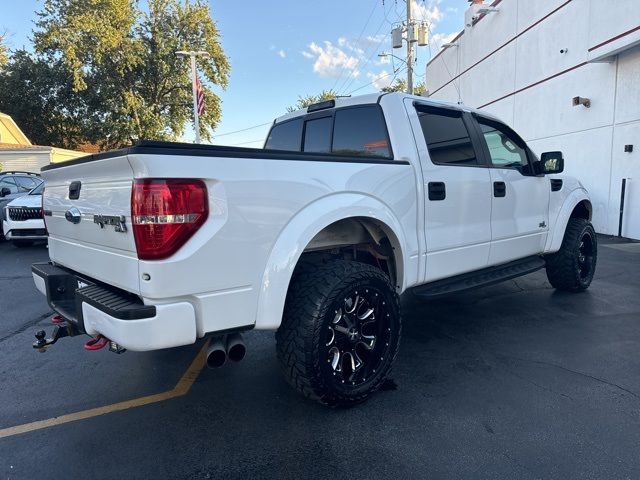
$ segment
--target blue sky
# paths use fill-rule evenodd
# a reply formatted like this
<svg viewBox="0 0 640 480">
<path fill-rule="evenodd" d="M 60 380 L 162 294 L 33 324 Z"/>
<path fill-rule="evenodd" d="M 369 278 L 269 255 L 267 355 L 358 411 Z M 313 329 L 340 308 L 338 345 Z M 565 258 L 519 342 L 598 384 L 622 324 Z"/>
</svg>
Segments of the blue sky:
<svg viewBox="0 0 640 480">
<path fill-rule="evenodd" d="M 392 64 L 376 56 L 381 51 L 392 52 L 390 29 L 407 14 L 405 0 L 326 0 L 320 1 L 294 0 L 210 0 L 211 11 L 220 31 L 223 48 L 230 58 L 232 69 L 227 91 L 217 90 L 223 101 L 221 123 L 215 133 L 222 135 L 213 142 L 259 148 L 268 130 L 268 125 L 228 135 L 227 133 L 265 123 L 284 113 L 287 106 L 294 104 L 299 96 L 333 88 L 340 94 L 361 94 L 374 92 L 394 78 Z M 464 11 L 468 5 L 467 0 L 413 0 L 415 18 L 429 21 L 432 27 L 431 46 L 417 48 L 416 83 L 424 78 L 425 65 L 431 55 L 435 55 L 442 43 L 462 29 Z M 29 47 L 35 12 L 42 7 L 42 0 L 21 0 L 4 4 L 0 21 L 0 30 L 8 33 L 8 45 L 12 48 Z M 191 141 L 194 135 L 189 127 L 184 140 Z M 405 49 L 392 51 L 403 58 Z M 395 60 L 395 67 L 402 67 L 402 63 Z M 402 70 L 397 77 L 407 77 Z"/>
</svg>

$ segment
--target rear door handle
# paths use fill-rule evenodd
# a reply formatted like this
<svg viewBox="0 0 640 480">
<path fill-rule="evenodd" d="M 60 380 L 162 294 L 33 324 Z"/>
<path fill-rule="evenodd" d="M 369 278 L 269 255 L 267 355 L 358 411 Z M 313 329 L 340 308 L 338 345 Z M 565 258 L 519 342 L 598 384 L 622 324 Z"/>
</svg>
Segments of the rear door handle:
<svg viewBox="0 0 640 480">
<path fill-rule="evenodd" d="M 505 182 L 504 182 L 497 181 L 493 183 L 494 197 L 505 197 L 506 195 L 506 186 Z"/>
<path fill-rule="evenodd" d="M 440 201 L 446 199 L 446 187 L 444 182 L 428 182 L 428 196 L 429 200 L 434 201 Z"/>
</svg>

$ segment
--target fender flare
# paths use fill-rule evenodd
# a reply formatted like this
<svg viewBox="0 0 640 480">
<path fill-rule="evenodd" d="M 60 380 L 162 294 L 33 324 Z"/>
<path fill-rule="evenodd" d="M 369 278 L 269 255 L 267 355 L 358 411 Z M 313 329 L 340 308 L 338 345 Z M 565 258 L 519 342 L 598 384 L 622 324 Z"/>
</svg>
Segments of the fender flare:
<svg viewBox="0 0 640 480">
<path fill-rule="evenodd" d="M 389 207 L 376 198 L 364 194 L 348 193 L 337 193 L 317 199 L 297 213 L 287 224 L 280 233 L 269 255 L 259 288 L 255 328 L 267 330 L 277 329 L 280 325 L 289 284 L 296 265 L 305 248 L 318 233 L 331 224 L 344 219 L 358 217 L 368 218 L 381 223 L 394 249 L 398 275 L 399 288 L 401 292 L 405 283 L 404 254 L 407 250 L 406 239 L 399 222 Z"/>
<path fill-rule="evenodd" d="M 552 234 L 548 236 L 545 248 L 545 253 L 552 253 L 558 251 L 562 244 L 567 225 L 573 211 L 578 204 L 585 200 L 591 204 L 589 196 L 587 192 L 584 188 L 579 188 L 572 191 L 565 199 L 555 222 Z"/>
</svg>

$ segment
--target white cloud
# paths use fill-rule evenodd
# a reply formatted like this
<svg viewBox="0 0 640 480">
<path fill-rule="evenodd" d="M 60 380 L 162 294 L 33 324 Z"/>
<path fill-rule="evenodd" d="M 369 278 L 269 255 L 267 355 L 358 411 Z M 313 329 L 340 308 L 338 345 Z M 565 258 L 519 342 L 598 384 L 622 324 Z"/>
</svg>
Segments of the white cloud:
<svg viewBox="0 0 640 480">
<path fill-rule="evenodd" d="M 307 49 L 301 52 L 304 57 L 310 59 L 315 59 L 313 70 L 322 78 L 358 78 L 362 73 L 363 66 L 372 65 L 378 66 L 390 63 L 390 58 L 379 58 L 374 55 L 384 45 L 383 41 L 389 38 L 389 34 L 379 34 L 374 36 L 369 35 L 357 39 L 344 36 L 338 38 L 336 42 L 324 41 L 320 45 L 314 42 L 309 45 Z"/>
<path fill-rule="evenodd" d="M 413 13 L 414 18 L 419 21 L 425 21 L 429 23 L 432 31 L 435 26 L 444 16 L 438 5 L 438 0 L 431 0 L 423 2 L 418 2 L 415 0 L 411 0 Z"/>
<path fill-rule="evenodd" d="M 447 43 L 451 43 L 458 34 L 458 32 L 451 32 L 453 33 L 444 34 L 440 33 L 434 34 L 430 41 L 432 46 L 438 49 L 441 49 L 443 45 Z"/>
<path fill-rule="evenodd" d="M 390 85 L 395 76 L 392 73 L 385 70 L 383 70 L 376 74 L 369 72 L 368 71 L 366 75 L 370 80 L 375 88 L 379 90 Z"/>
<path fill-rule="evenodd" d="M 343 78 L 350 84 L 354 78 L 366 77 L 367 81 L 372 82 L 372 87 L 378 89 L 389 86 L 394 76 L 390 65 L 401 66 L 396 62 L 392 62 L 391 57 L 379 57 L 375 54 L 385 51 L 391 51 L 390 36 L 388 32 L 358 38 L 346 36 L 340 36 L 335 41 L 313 42 L 301 53 L 306 59 L 313 60 L 313 70 L 319 77 L 332 79 Z M 432 33 L 444 16 L 444 7 L 440 8 L 441 0 L 407 0 L 412 1 L 413 15 L 418 22 L 427 22 Z M 438 34 L 433 36 L 438 47 L 456 34 L 446 35 Z M 338 89 L 348 89 L 348 87 L 338 86 Z"/>
<path fill-rule="evenodd" d="M 277 55 L 281 57 L 282 58 L 286 58 L 286 52 L 282 49 L 281 49 L 277 51 Z"/>
<path fill-rule="evenodd" d="M 346 37 L 340 37 L 338 40 L 338 45 L 358 55 L 364 55 L 365 51 L 371 48 L 377 48 L 386 39 L 390 38 L 388 34 L 379 34 L 374 36 L 366 36 L 355 39 Z"/>
<path fill-rule="evenodd" d="M 315 59 L 313 69 L 320 77 L 327 78 L 338 78 L 344 70 L 353 77 L 358 77 L 360 73 L 357 68 L 358 62 L 358 58 L 347 53 L 342 49 L 328 41 L 324 41 L 322 46 L 313 42 L 308 46 L 308 50 L 301 52 L 303 56 L 310 59 Z M 340 45 L 340 39 L 337 44 Z"/>
</svg>

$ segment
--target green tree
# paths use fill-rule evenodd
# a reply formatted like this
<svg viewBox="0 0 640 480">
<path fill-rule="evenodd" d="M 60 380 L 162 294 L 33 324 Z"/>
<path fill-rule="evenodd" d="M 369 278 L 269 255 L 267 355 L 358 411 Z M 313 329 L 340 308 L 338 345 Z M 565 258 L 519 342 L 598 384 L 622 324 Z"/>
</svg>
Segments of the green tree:
<svg viewBox="0 0 640 480">
<path fill-rule="evenodd" d="M 407 88 L 406 80 L 402 79 L 397 79 L 393 84 L 387 87 L 382 88 L 381 91 L 388 93 L 395 92 L 406 92 Z M 426 90 L 426 86 L 424 82 L 421 82 L 414 86 L 414 95 L 422 95 Z"/>
<path fill-rule="evenodd" d="M 287 112 L 291 112 L 308 107 L 309 105 L 323 101 L 337 98 L 337 93 L 333 90 L 325 90 L 315 95 L 311 94 L 303 96 L 299 96 L 295 105 L 287 107 Z M 405 92 L 407 88 L 406 84 L 406 80 L 401 79 L 398 79 L 391 85 L 380 90 L 387 93 L 396 92 Z M 422 95 L 426 90 L 425 82 L 421 82 L 414 86 L 414 95 Z"/>
<path fill-rule="evenodd" d="M 337 98 L 337 93 L 333 90 L 324 90 L 316 95 L 311 95 L 299 96 L 297 101 L 295 105 L 287 107 L 287 112 L 293 112 L 297 110 L 305 108 L 312 104 L 320 102 Z"/>
<path fill-rule="evenodd" d="M 72 88 L 72 79 L 69 72 L 59 61 L 51 63 L 36 58 L 24 50 L 17 50 L 0 73 L 0 111 L 10 114 L 31 141 L 36 144 L 59 146 L 65 148 L 74 148 L 87 141 L 86 134 L 87 123 L 91 122 L 96 113 L 88 110 L 84 92 L 74 92 Z"/>
<path fill-rule="evenodd" d="M 14 67 L 15 72 L 34 69 L 34 73 L 46 73 L 41 63 L 57 68 L 51 95 L 60 95 L 58 103 L 65 129 L 53 124 L 44 128 L 74 133 L 60 140 L 60 144 L 71 147 L 84 142 L 96 143 L 105 149 L 121 146 L 143 138 L 173 140 L 181 136 L 192 115 L 189 62 L 175 56 L 175 50 L 206 50 L 212 55 L 208 61 L 199 60 L 200 76 L 206 103 L 206 111 L 200 122 L 201 136 L 207 140 L 221 117 L 221 101 L 212 89 L 213 84 L 226 89 L 230 66 L 220 44 L 219 33 L 205 0 L 116 0 L 44 0 L 44 7 L 38 14 L 34 36 L 35 58 L 31 58 L 32 64 Z M 19 103 L 23 97 L 11 95 L 6 103 Z M 38 138 L 41 132 L 25 130 L 31 137 Z M 0 83 L 8 81 L 4 72 L 0 77 Z M 24 55 L 15 61 L 28 61 Z M 84 111 L 84 119 L 76 116 Z M 40 78 L 35 84 L 45 84 Z"/>
</svg>

